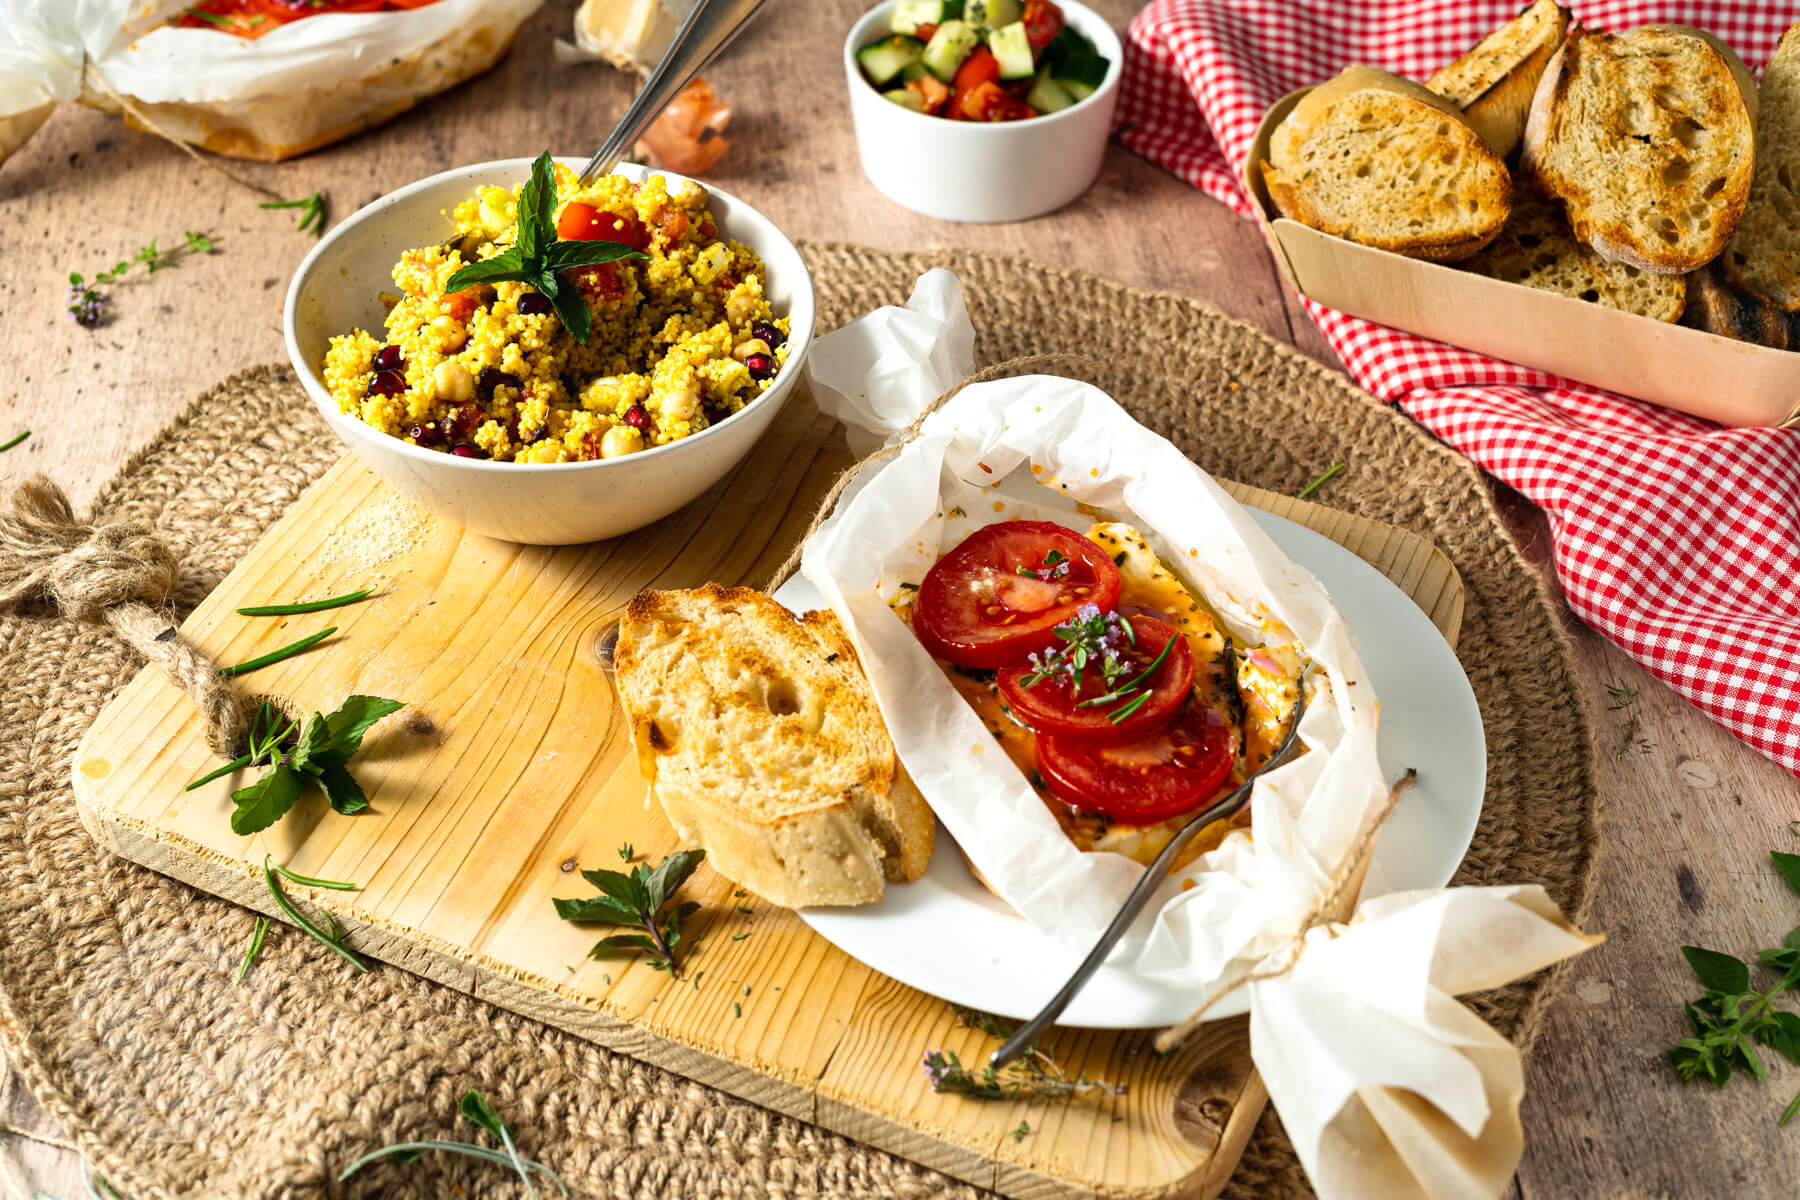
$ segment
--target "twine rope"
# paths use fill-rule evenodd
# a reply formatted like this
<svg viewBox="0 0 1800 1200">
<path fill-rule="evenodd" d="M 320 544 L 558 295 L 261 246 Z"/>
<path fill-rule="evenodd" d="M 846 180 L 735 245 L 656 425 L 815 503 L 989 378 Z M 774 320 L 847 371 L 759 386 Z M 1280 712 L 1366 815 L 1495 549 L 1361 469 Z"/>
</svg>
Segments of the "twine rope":
<svg viewBox="0 0 1800 1200">
<path fill-rule="evenodd" d="M 1091 357 L 1070 352 L 1053 352 L 1016 357 L 978 370 L 954 385 L 924 408 L 907 427 L 892 437 L 880 448 L 852 464 L 842 472 L 824 497 L 805 531 L 765 586 L 765 592 L 774 592 L 793 575 L 801 563 L 805 545 L 829 516 L 851 482 L 868 467 L 895 457 L 918 436 L 926 420 L 968 386 L 1014 375 L 1031 373 L 1047 367 L 1064 367 L 1074 364 L 1097 368 L 1102 365 Z"/>
<path fill-rule="evenodd" d="M 1161 1032 L 1154 1041 L 1155 1052 L 1166 1055 L 1180 1046 L 1203 1022 L 1208 1012 L 1227 996 L 1248 984 L 1279 978 L 1295 970 L 1311 929 L 1340 924 L 1345 910 L 1354 903 L 1354 892 L 1360 885 L 1359 873 L 1367 855 L 1372 852 L 1377 836 L 1404 793 L 1415 784 L 1418 772 L 1410 767 L 1393 786 L 1380 806 L 1365 818 L 1356 838 L 1332 875 L 1319 902 L 1297 926 L 1286 942 L 1263 961 L 1276 961 L 1230 980 L 1213 984 L 1194 1013 L 1176 1025 Z"/>
<path fill-rule="evenodd" d="M 171 615 L 159 610 L 173 590 L 179 572 L 175 556 L 148 522 L 134 521 L 88 524 L 77 520 L 65 492 L 40 473 L 24 481 L 13 494 L 11 511 L 0 513 L 0 608 L 11 608 L 33 600 L 42 600 L 76 621 L 107 624 L 146 660 L 159 666 L 201 709 L 209 748 L 228 759 L 237 754 L 247 728 L 246 705 L 209 659 L 181 640 Z"/>
</svg>

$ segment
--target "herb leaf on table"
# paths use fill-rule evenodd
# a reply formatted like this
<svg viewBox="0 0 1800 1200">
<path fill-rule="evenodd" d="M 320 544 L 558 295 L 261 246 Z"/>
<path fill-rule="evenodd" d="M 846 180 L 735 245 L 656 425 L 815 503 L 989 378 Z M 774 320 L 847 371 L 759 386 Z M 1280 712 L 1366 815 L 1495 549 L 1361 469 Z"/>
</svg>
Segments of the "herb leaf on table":
<svg viewBox="0 0 1800 1200">
<path fill-rule="evenodd" d="M 681 941 L 680 924 L 701 907 L 695 900 L 677 904 L 664 915 L 664 909 L 705 858 L 704 850 L 686 850 L 671 855 L 653 868 L 640 863 L 630 874 L 600 869 L 581 871 L 582 877 L 599 889 L 600 896 L 581 898 L 556 898 L 553 902 L 559 918 L 580 924 L 594 924 L 629 929 L 637 932 L 604 936 L 590 951 L 590 957 L 601 957 L 608 951 L 639 950 L 647 953 L 649 966 L 681 979 L 675 948 Z"/>
<path fill-rule="evenodd" d="M 477 284 L 516 281 L 532 286 L 549 300 L 559 319 L 579 344 L 585 345 L 591 333 L 591 315 L 580 289 L 559 279 L 559 271 L 630 259 L 646 259 L 644 252 L 619 243 L 601 240 L 558 240 L 553 217 L 556 195 L 553 161 L 547 150 L 533 162 L 530 179 L 522 186 L 517 209 L 518 232 L 515 244 L 489 258 L 462 266 L 444 283 L 446 296 Z"/>
<path fill-rule="evenodd" d="M 527 1171 L 537 1171 L 555 1183 L 561 1195 L 568 1196 L 570 1191 L 560 1177 L 547 1166 L 521 1157 L 516 1150 L 509 1130 L 497 1112 L 479 1091 L 470 1088 L 459 1102 L 459 1113 L 465 1119 L 479 1126 L 500 1140 L 505 1149 L 499 1152 L 471 1143 L 437 1140 L 397 1143 L 366 1154 L 349 1165 L 337 1176 L 340 1182 L 372 1163 L 388 1160 L 404 1164 L 416 1162 L 424 1151 L 448 1152 L 496 1164 L 512 1166 L 524 1182 L 530 1194 L 535 1197 L 538 1193 Z"/>
</svg>

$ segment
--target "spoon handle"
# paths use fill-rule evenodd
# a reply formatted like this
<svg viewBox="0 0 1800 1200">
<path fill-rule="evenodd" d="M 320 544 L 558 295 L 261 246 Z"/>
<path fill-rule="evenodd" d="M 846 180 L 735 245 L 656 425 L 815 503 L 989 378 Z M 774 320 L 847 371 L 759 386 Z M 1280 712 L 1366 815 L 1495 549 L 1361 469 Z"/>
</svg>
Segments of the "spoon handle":
<svg viewBox="0 0 1800 1200">
<path fill-rule="evenodd" d="M 1304 693 L 1300 694 L 1294 707 L 1288 733 L 1275 753 L 1233 792 L 1196 813 L 1154 859 L 1091 950 L 1053 998 L 1035 1016 L 1018 1028 L 992 1056 L 989 1065 L 997 1071 L 1030 1048 L 1073 1000 L 1171 872 L 1174 861 L 1203 828 L 1240 810 L 1249 800 L 1257 777 L 1286 761 L 1299 744 L 1298 731 L 1304 707 Z"/>
<path fill-rule="evenodd" d="M 611 171 L 644 131 L 653 123 L 695 75 L 699 73 L 745 27 L 761 7 L 765 0 L 698 0 L 673 37 L 669 47 L 603 145 L 583 169 L 578 182 L 584 185 Z"/>
</svg>

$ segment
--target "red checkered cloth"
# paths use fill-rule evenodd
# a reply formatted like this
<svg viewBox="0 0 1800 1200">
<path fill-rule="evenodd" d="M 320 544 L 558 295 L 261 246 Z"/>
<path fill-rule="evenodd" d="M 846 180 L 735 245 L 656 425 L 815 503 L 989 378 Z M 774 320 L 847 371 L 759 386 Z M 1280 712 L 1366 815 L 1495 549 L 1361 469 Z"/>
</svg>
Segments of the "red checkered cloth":
<svg viewBox="0 0 1800 1200">
<path fill-rule="evenodd" d="M 1800 430 L 1732 429 L 1351 317 L 1307 301 L 1312 317 L 1355 379 L 1547 511 L 1554 542 L 1555 565 L 1572 610 L 1727 729 L 1789 770 L 1800 775 Z M 1253 211 L 1238 181 L 1261 115 L 1278 98 L 1360 61 L 1421 80 L 1520 11 L 1522 0 L 1153 0 L 1129 26 L 1117 122 L 1123 143 L 1249 217 Z M 1618 30 L 1661 20 L 1705 27 L 1734 47 L 1754 70 L 1767 61 L 1785 28 L 1800 19 L 1800 0 L 1576 0 L 1574 14 L 1588 28 Z"/>
</svg>

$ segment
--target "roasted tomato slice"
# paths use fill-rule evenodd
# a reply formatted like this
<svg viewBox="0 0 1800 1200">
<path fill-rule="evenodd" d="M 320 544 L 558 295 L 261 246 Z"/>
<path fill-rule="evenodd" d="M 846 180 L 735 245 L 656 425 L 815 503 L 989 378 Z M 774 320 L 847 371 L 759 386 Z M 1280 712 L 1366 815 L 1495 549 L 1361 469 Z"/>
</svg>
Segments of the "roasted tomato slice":
<svg viewBox="0 0 1800 1200">
<path fill-rule="evenodd" d="M 1121 581 L 1116 565 L 1096 544 L 1065 527 L 1051 522 L 1011 521 L 980 528 L 938 560 L 922 581 L 913 611 L 913 626 L 920 641 L 935 655 L 963 667 L 994 668 L 1023 664 L 1031 653 L 1044 650 L 1059 641 L 1053 630 L 1087 604 L 1109 612 L 1116 603 Z"/>
<path fill-rule="evenodd" d="M 641 252 L 649 243 L 649 231 L 635 216 L 621 216 L 579 201 L 572 201 L 565 205 L 556 222 L 557 238 L 564 240 L 593 240 L 619 243 Z"/>
<path fill-rule="evenodd" d="M 1195 674 L 1192 653 L 1185 638 L 1172 626 L 1149 615 L 1109 616 L 1098 649 L 1089 649 L 1077 683 L 1070 649 L 1066 644 L 1058 656 L 1063 668 L 1051 663 L 1003 668 L 997 675 L 998 688 L 1015 715 L 1036 732 L 1075 740 L 1115 742 L 1133 741 L 1168 725 L 1192 689 Z M 1108 659 L 1112 670 L 1112 683 L 1107 683 Z"/>
<path fill-rule="evenodd" d="M 1229 776 L 1236 754 L 1236 732 L 1225 713 L 1198 702 L 1190 702 L 1171 726 L 1132 742 L 1107 744 L 1041 735 L 1037 742 L 1037 767 L 1053 795 L 1080 811 L 1099 813 L 1123 824 L 1148 825 L 1193 812 L 1210 800 Z"/>
</svg>

